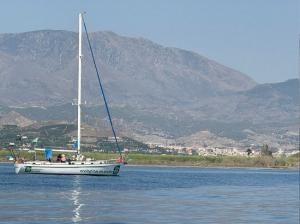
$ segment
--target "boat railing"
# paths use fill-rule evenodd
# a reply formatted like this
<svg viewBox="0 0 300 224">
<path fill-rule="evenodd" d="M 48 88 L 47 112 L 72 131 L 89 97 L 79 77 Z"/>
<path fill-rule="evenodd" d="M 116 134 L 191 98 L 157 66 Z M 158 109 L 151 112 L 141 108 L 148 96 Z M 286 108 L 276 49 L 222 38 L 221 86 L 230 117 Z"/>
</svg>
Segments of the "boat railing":
<svg viewBox="0 0 300 224">
<path fill-rule="evenodd" d="M 118 162 L 116 160 L 112 159 L 108 160 L 100 160 L 82 161 L 72 161 L 61 163 L 64 164 L 76 165 L 79 164 L 117 164 Z M 19 160 L 15 162 L 18 163 L 28 164 L 39 165 L 48 165 L 60 163 L 62 162 L 52 162 L 40 160 L 30 161 L 23 160 Z"/>
</svg>

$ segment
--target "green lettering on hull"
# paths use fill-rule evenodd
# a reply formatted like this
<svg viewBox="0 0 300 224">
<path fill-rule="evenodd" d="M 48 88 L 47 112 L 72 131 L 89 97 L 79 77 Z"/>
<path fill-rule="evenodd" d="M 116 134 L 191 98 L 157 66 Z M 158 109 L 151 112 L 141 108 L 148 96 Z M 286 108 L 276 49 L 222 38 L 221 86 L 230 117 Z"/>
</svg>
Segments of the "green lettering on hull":
<svg viewBox="0 0 300 224">
<path fill-rule="evenodd" d="M 32 167 L 30 166 L 26 166 L 25 168 L 25 172 L 29 172 L 30 173 L 32 169 Z"/>
<path fill-rule="evenodd" d="M 113 174 L 116 175 L 119 173 L 120 168 L 119 164 L 117 167 L 116 165 L 113 171 Z"/>
<path fill-rule="evenodd" d="M 90 169 L 92 170 L 83 169 L 85 170 L 80 170 L 80 173 L 87 174 L 96 174 L 111 175 L 111 174 L 116 175 L 119 173 L 120 168 L 119 164 L 117 167 L 116 165 L 113 171 L 100 170 Z"/>
</svg>

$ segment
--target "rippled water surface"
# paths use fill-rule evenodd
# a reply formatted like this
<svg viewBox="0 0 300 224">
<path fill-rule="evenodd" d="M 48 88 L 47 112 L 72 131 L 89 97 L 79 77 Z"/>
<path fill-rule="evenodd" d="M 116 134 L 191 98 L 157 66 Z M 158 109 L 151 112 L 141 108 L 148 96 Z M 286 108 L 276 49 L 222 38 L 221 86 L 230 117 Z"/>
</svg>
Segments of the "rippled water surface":
<svg viewBox="0 0 300 224">
<path fill-rule="evenodd" d="M 190 168 L 134 167 L 123 167 L 120 177 L 70 176 L 38 175 L 14 175 L 13 165 L 1 164 L 0 169 L 0 223 L 98 223 L 115 224 L 138 223 L 229 223 L 299 223 L 299 175 L 298 171 L 251 169 L 212 169 Z"/>
</svg>

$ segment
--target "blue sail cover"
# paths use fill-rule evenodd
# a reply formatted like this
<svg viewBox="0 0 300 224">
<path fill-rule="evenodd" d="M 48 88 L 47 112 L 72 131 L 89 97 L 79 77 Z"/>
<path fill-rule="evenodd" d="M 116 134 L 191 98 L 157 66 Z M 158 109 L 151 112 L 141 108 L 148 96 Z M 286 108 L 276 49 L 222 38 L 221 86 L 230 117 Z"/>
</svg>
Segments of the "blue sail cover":
<svg viewBox="0 0 300 224">
<path fill-rule="evenodd" d="M 46 160 L 51 160 L 53 156 L 53 152 L 51 148 L 45 148 L 45 154 Z"/>
<path fill-rule="evenodd" d="M 76 141 L 73 141 L 72 148 L 74 149 L 78 148 L 78 140 L 74 140 Z"/>
</svg>

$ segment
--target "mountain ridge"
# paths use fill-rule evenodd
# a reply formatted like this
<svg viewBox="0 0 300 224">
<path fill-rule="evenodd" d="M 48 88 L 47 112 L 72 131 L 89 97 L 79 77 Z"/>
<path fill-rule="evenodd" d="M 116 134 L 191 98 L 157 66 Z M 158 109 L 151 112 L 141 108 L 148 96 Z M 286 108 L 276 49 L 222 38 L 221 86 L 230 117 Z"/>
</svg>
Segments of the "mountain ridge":
<svg viewBox="0 0 300 224">
<path fill-rule="evenodd" d="M 283 135 L 286 130 L 294 130 L 298 115 L 299 81 L 293 80 L 276 84 L 258 84 L 252 79 L 244 74 L 191 51 L 170 47 L 165 47 L 143 38 L 136 38 L 124 37 L 111 32 L 98 31 L 90 33 L 90 37 L 101 76 L 117 129 L 126 134 L 146 141 L 154 136 L 160 139 L 189 139 L 187 136 L 208 131 L 218 139 L 228 138 L 233 140 L 239 144 L 250 144 L 261 135 L 270 136 L 275 132 L 279 135 Z M 77 94 L 77 33 L 69 31 L 55 31 L 47 30 L 14 34 L 0 34 L 0 105 L 4 105 L 8 111 L 14 110 L 18 113 L 33 120 L 45 119 L 66 120 L 73 123 L 76 118 L 75 110 L 71 108 L 71 103 Z M 103 105 L 99 97 L 99 89 L 90 56 L 85 44 L 84 52 L 83 73 L 83 101 L 87 100 L 86 122 L 91 125 L 104 125 L 106 121 Z M 25 107 L 23 109 L 13 108 L 11 106 Z M 242 130 L 251 130 L 246 133 Z"/>
<path fill-rule="evenodd" d="M 151 96 L 159 99 L 166 94 L 165 87 L 171 92 L 172 90 L 181 91 L 183 96 L 174 93 L 165 97 L 165 101 L 173 97 L 184 101 L 188 98 L 198 94 L 193 89 L 200 88 L 203 95 L 214 95 L 218 92 L 243 88 L 249 88 L 254 86 L 255 82 L 243 74 L 196 54 L 188 51 L 165 47 L 140 38 L 134 38 L 122 37 L 110 32 L 97 32 L 90 34 L 97 62 L 104 76 L 103 80 L 107 83 L 107 89 L 113 99 L 123 100 L 122 94 L 128 97 L 128 89 L 131 89 L 133 101 L 138 99 L 141 92 L 145 92 L 144 97 Z M 75 32 L 61 31 L 37 31 L 18 34 L 0 35 L 0 44 L 1 60 L 6 62 L 0 70 L 1 80 L 8 80 L 9 87 L 5 88 L 3 81 L 1 94 L 5 96 L 5 91 L 11 86 L 11 81 L 20 88 L 28 88 L 28 82 L 35 81 L 37 92 L 45 92 L 52 104 L 61 99 L 70 101 L 76 93 L 70 88 L 61 92 L 53 90 L 69 86 L 76 88 L 77 52 L 77 36 Z M 13 102 L 13 98 L 6 98 L 8 102 L 0 102 L 2 104 L 28 102 L 39 104 L 47 103 L 47 97 L 39 101 L 31 89 L 31 98 Z M 84 50 L 85 61 L 83 74 L 87 74 L 87 79 L 92 80 L 94 79 L 90 57 L 88 52 Z M 90 90 L 86 95 L 91 96 L 97 94 L 97 86 L 87 81 L 85 86 Z M 24 73 L 20 82 L 16 74 Z M 123 93 L 118 95 L 114 94 L 115 89 Z M 3 59 L 3 53 L 10 56 Z M 227 74 L 235 79 L 226 78 Z M 4 66 L 12 63 L 8 68 Z M 11 71 L 5 74 L 6 69 Z M 187 89 L 186 86 L 195 86 Z M 153 88 L 157 94 L 152 93 Z M 144 90 L 138 89 L 139 85 Z M 13 81 L 9 79 L 13 75 Z M 180 81 L 183 88 L 178 84 Z"/>
</svg>

